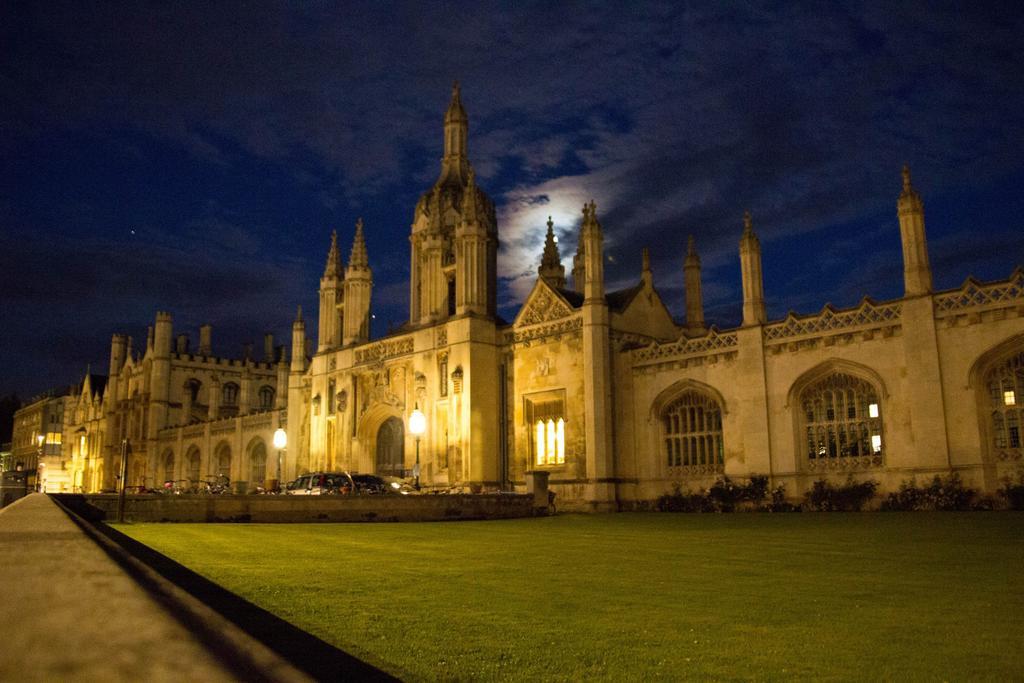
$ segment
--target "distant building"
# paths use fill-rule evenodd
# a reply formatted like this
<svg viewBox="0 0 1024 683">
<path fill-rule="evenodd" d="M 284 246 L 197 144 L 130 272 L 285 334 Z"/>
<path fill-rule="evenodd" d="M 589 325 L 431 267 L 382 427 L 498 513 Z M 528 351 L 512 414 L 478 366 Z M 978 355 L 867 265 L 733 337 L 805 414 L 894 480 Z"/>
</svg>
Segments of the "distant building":
<svg viewBox="0 0 1024 683">
<path fill-rule="evenodd" d="M 64 418 L 68 390 L 48 392 L 31 400 L 24 406 L 15 412 L 10 455 L 11 469 L 20 469 L 29 473 L 29 487 L 52 491 L 68 490 L 60 488 L 66 477 L 65 469 L 62 465 Z"/>
<path fill-rule="evenodd" d="M 656 287 L 645 252 L 636 285 L 614 293 L 605 290 L 602 228 L 594 202 L 585 205 L 569 285 L 550 223 L 535 286 L 511 323 L 498 318 L 496 257 L 500 232 L 492 200 L 476 183 L 467 152 L 468 119 L 456 87 L 446 114 L 440 175 L 414 207 L 410 237 L 410 321 L 394 334 L 370 341 L 372 274 L 361 221 L 357 222 L 347 265 L 333 235 L 320 285 L 316 349 L 309 358 L 302 312 L 293 323 L 291 358 L 267 351 L 262 361 L 213 358 L 207 333 L 201 333 L 198 353 L 173 344 L 170 315 L 159 313 L 143 354 L 133 355 L 123 335 L 114 335 L 110 379 L 101 393 L 87 381 L 69 402 L 64 448 L 71 444 L 75 486 L 96 490 L 113 487 L 122 440 L 131 441 L 130 482 L 151 483 L 224 472 L 246 490 L 265 480 L 290 479 L 303 472 L 340 469 L 405 476 L 416 472 L 427 489 L 523 489 L 527 472 L 546 471 L 562 506 L 599 510 L 641 506 L 676 487 L 708 487 L 717 477 L 764 475 L 796 497 L 818 479 L 875 479 L 888 491 L 909 479 L 958 472 L 969 485 L 991 492 L 1024 464 L 1021 433 L 1024 399 L 1024 273 L 1019 268 L 1007 280 L 983 284 L 970 279 L 954 290 L 934 292 L 926 244 L 923 204 L 905 168 L 896 217 L 903 245 L 905 296 L 770 321 L 766 314 L 760 246 L 750 214 L 737 221 L 744 318 L 737 328 L 720 329 L 703 318 L 700 261 L 693 238 L 678 247 L 685 284 L 685 321 L 674 321 Z M 281 475 L 268 452 L 272 431 L 280 425 L 288 430 Z M 423 436 L 409 434 L 409 417 L 418 408 L 427 418 Z"/>
</svg>

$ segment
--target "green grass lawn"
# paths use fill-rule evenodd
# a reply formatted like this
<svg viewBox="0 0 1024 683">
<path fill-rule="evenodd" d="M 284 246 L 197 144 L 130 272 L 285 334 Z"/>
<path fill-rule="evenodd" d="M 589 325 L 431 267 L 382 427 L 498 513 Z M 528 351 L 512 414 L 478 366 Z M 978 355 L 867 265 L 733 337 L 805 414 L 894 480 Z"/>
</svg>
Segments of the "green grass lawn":
<svg viewBox="0 0 1024 683">
<path fill-rule="evenodd" d="M 296 625 L 405 679 L 664 679 L 1004 680 L 1024 678 L 1024 515 L 1016 513 L 804 514 L 709 515 L 637 514 L 577 516 L 486 522 L 290 525 L 132 524 L 119 529 Z"/>
</svg>

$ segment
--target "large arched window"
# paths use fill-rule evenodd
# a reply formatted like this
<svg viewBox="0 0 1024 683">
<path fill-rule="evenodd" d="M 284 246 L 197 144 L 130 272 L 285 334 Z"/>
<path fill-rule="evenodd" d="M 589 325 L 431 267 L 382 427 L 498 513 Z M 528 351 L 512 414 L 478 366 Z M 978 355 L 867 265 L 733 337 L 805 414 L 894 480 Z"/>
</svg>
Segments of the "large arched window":
<svg viewBox="0 0 1024 683">
<path fill-rule="evenodd" d="M 815 471 L 879 466 L 883 464 L 883 443 L 881 406 L 876 389 L 869 381 L 848 374 L 834 373 L 809 384 L 800 392 L 799 403 L 802 419 L 802 435 L 808 470 Z"/>
<path fill-rule="evenodd" d="M 670 402 L 661 412 L 665 462 L 671 474 L 692 474 L 715 473 L 724 471 L 724 450 L 722 430 L 722 408 L 715 399 L 701 392 L 689 389 Z"/>
<path fill-rule="evenodd" d="M 223 442 L 217 447 L 215 460 L 216 468 L 216 474 L 222 476 L 230 478 L 231 468 L 231 451 L 230 446 L 225 442 Z"/>
<path fill-rule="evenodd" d="M 985 386 L 987 392 L 990 424 L 991 446 L 999 459 L 1008 460 L 1019 460 L 1024 454 L 1024 446 L 1022 442 L 1021 427 L 1024 420 L 1024 351 L 1012 356 L 990 369 L 985 376 Z"/>
<path fill-rule="evenodd" d="M 190 485 L 195 486 L 200 482 L 201 458 L 198 448 L 193 446 L 188 452 L 186 456 L 185 462 L 187 469 L 186 476 L 189 481 Z"/>
<path fill-rule="evenodd" d="M 174 455 L 172 451 L 169 450 L 165 452 L 163 459 L 163 482 L 175 480 L 174 471 Z"/>
<path fill-rule="evenodd" d="M 266 476 L 266 470 L 267 458 L 265 445 L 262 440 L 257 440 L 251 445 L 249 458 L 250 486 L 263 486 Z"/>
</svg>

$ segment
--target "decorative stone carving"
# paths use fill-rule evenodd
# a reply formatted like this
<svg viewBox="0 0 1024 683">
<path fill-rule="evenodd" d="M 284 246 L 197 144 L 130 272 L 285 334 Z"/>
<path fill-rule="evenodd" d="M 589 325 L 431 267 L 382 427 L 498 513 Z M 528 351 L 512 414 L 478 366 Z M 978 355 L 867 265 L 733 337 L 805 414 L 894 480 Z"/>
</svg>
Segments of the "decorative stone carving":
<svg viewBox="0 0 1024 683">
<path fill-rule="evenodd" d="M 338 411 L 343 412 L 347 409 L 347 390 L 342 390 L 337 393 L 336 398 Z"/>
<path fill-rule="evenodd" d="M 734 332 L 720 333 L 713 327 L 705 336 L 691 339 L 684 337 L 675 342 L 660 344 L 652 344 L 646 348 L 636 349 L 631 352 L 634 362 L 639 362 L 699 355 L 707 355 L 738 346 L 738 335 Z"/>
<path fill-rule="evenodd" d="M 1024 299 L 1024 270 L 1018 269 L 1005 281 L 983 284 L 969 278 L 957 291 L 936 295 L 934 299 L 936 316 L 948 312 L 969 309 L 987 307 L 1004 304 L 1014 304 Z"/>
<path fill-rule="evenodd" d="M 463 384 L 463 371 L 460 365 L 452 373 L 453 393 L 458 394 L 462 394 Z"/>
<path fill-rule="evenodd" d="M 524 311 L 519 320 L 519 325 L 531 325 L 563 318 L 571 315 L 571 310 L 550 292 L 542 289 L 528 302 Z"/>
<path fill-rule="evenodd" d="M 890 326 L 899 324 L 901 316 L 902 307 L 900 303 L 877 304 L 866 298 L 857 308 L 845 310 L 837 310 L 828 305 L 816 316 L 798 317 L 791 313 L 781 322 L 766 325 L 764 329 L 764 341 L 769 341 L 808 335 L 820 335 L 832 332 L 857 328 Z"/>
<path fill-rule="evenodd" d="M 414 344 L 412 336 L 399 339 L 387 340 L 375 343 L 355 352 L 355 363 L 364 363 L 381 360 L 407 354 L 412 352 L 414 348 Z"/>
<path fill-rule="evenodd" d="M 546 325 L 533 327 L 519 331 L 507 333 L 505 339 L 506 343 L 528 346 L 535 340 L 571 333 L 577 335 L 582 328 L 582 318 L 578 316 L 573 316 Z"/>
</svg>

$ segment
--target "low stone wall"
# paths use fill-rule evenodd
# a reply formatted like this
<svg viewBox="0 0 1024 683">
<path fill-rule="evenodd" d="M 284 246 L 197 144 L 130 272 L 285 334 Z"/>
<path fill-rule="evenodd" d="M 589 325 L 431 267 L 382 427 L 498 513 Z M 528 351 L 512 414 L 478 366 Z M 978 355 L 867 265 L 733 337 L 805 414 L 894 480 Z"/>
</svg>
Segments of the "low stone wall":
<svg viewBox="0 0 1024 683">
<path fill-rule="evenodd" d="M 545 509 L 535 510 L 533 494 L 496 494 L 430 495 L 298 496 L 252 495 L 126 495 L 125 520 L 136 522 L 243 522 L 266 523 L 356 522 L 384 522 L 474 520 L 530 517 L 536 514 L 547 514 Z M 92 521 L 113 521 L 117 519 L 118 496 L 109 494 L 54 494 L 64 505 Z"/>
</svg>

